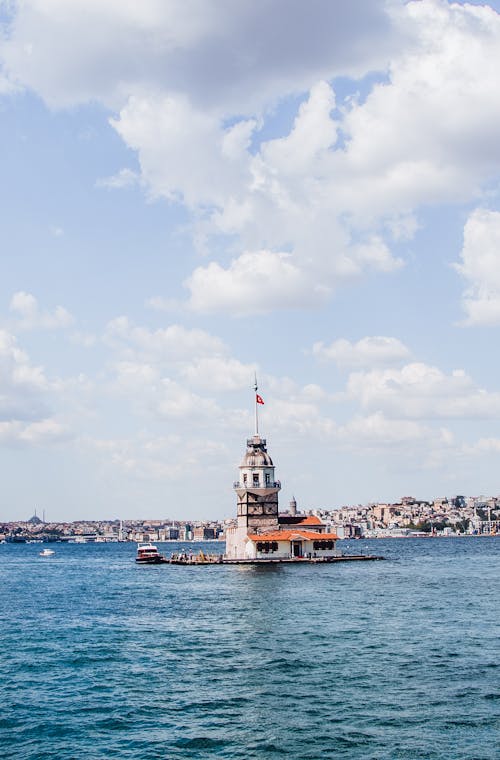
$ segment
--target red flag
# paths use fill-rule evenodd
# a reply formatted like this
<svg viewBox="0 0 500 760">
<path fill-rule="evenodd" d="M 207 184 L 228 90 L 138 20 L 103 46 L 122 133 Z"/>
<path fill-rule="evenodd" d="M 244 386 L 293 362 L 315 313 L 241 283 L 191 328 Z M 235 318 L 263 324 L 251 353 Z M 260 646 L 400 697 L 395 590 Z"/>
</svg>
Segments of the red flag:
<svg viewBox="0 0 500 760">
<path fill-rule="evenodd" d="M 256 394 L 256 403 L 264 405 L 264 401 L 260 395 L 258 394 Z"/>
</svg>

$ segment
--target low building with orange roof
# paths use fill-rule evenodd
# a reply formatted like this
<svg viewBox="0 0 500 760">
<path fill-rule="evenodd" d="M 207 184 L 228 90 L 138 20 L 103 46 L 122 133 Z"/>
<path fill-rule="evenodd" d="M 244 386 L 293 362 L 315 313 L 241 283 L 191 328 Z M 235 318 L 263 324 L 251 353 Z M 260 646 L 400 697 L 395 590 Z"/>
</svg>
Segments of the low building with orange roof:
<svg viewBox="0 0 500 760">
<path fill-rule="evenodd" d="M 334 546 L 339 537 L 334 533 L 318 532 L 302 529 L 280 529 L 259 534 L 251 533 L 247 534 L 246 554 L 248 558 L 257 559 L 272 556 L 278 558 L 282 557 L 309 558 L 337 556 L 340 554 Z"/>
</svg>

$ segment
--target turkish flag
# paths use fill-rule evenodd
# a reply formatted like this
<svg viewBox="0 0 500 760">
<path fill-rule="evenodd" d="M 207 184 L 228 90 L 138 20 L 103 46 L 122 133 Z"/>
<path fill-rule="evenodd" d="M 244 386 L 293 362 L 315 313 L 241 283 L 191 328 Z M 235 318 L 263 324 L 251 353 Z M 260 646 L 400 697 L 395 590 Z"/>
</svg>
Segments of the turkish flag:
<svg viewBox="0 0 500 760">
<path fill-rule="evenodd" d="M 256 403 L 264 405 L 264 401 L 260 395 L 258 394 L 256 394 Z"/>
</svg>

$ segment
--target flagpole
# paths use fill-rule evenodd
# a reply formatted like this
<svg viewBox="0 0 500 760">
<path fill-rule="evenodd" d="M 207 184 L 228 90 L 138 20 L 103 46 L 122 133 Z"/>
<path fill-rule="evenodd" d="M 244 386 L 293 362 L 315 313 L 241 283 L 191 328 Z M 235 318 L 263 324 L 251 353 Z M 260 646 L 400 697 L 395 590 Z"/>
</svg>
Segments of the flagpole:
<svg viewBox="0 0 500 760">
<path fill-rule="evenodd" d="M 255 435 L 257 436 L 259 435 L 258 426 L 258 414 L 257 393 L 258 387 L 256 374 L 255 372 L 254 388 L 255 394 Z"/>
</svg>

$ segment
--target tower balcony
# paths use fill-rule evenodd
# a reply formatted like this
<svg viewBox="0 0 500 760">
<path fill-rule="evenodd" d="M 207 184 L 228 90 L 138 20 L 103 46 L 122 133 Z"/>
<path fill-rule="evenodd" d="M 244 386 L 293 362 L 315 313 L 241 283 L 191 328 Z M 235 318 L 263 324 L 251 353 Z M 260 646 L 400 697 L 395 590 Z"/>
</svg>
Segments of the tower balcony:
<svg viewBox="0 0 500 760">
<path fill-rule="evenodd" d="M 233 484 L 233 490 L 259 490 L 274 489 L 281 490 L 281 481 L 272 481 L 268 483 L 263 484 L 259 483 L 243 483 L 236 480 Z"/>
</svg>

